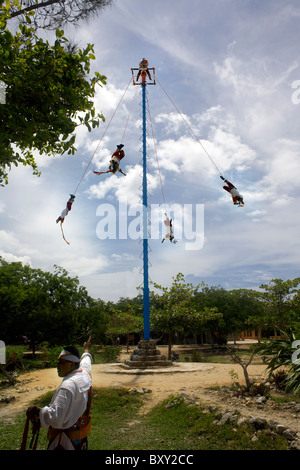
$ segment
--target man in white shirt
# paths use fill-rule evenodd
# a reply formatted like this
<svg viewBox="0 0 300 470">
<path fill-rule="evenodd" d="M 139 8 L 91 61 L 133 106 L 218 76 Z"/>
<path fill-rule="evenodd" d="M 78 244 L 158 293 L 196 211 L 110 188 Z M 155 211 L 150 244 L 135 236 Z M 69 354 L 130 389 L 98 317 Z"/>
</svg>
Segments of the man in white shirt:
<svg viewBox="0 0 300 470">
<path fill-rule="evenodd" d="M 91 345 L 90 340 L 84 344 L 85 351 L 80 359 L 79 351 L 72 346 L 64 348 L 58 359 L 57 369 L 59 377 L 63 378 L 62 382 L 54 394 L 49 405 L 42 408 L 35 406 L 27 408 L 27 416 L 30 418 L 38 418 L 40 422 L 41 427 L 48 428 L 48 432 L 47 436 L 49 440 L 48 450 L 87 450 L 87 437 L 90 431 L 92 422 L 91 415 L 91 397 L 92 389 L 91 366 L 91 356 L 89 350 Z"/>
</svg>

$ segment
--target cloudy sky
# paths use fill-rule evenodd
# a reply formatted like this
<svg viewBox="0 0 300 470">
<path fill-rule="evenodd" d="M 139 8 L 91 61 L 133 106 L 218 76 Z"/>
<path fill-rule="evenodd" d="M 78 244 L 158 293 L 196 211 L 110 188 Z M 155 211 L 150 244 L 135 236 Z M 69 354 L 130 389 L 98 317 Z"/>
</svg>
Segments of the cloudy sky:
<svg viewBox="0 0 300 470">
<path fill-rule="evenodd" d="M 231 289 L 254 288 L 275 278 L 290 279 L 299 276 L 300 137 L 299 133 L 300 111 L 300 59 L 299 55 L 300 29 L 300 4 L 297 0 L 153 0 L 115 0 L 115 4 L 91 22 L 75 29 L 67 28 L 65 35 L 83 47 L 88 43 L 94 44 L 96 59 L 92 64 L 92 73 L 96 70 L 107 77 L 107 86 L 98 89 L 95 101 L 97 110 L 105 115 L 107 121 L 91 133 L 79 128 L 77 136 L 77 152 L 75 156 L 38 159 L 41 177 L 33 176 L 30 168 L 19 167 L 10 172 L 8 186 L 0 189 L 0 255 L 9 261 L 21 260 L 35 268 L 52 271 L 55 265 L 63 266 L 72 276 L 77 276 L 92 296 L 106 301 L 135 296 L 142 281 L 142 245 L 139 239 L 142 173 L 141 89 L 131 83 L 131 68 L 136 67 L 144 56 L 155 69 L 157 85 L 147 87 L 148 119 L 147 125 L 148 197 L 151 234 L 149 242 L 150 280 L 168 287 L 178 272 L 184 273 L 186 281 Z M 127 175 L 94 175 L 93 170 L 107 169 L 110 156 L 122 140 L 126 156 L 121 165 Z M 229 194 L 223 190 L 220 173 L 234 184 L 244 197 L 245 206 L 240 208 L 233 205 Z M 75 203 L 64 224 L 64 232 L 71 245 L 64 243 L 57 220 L 69 197 L 77 188 Z M 163 222 L 165 210 L 173 219 L 176 244 L 161 240 L 165 233 Z"/>
</svg>

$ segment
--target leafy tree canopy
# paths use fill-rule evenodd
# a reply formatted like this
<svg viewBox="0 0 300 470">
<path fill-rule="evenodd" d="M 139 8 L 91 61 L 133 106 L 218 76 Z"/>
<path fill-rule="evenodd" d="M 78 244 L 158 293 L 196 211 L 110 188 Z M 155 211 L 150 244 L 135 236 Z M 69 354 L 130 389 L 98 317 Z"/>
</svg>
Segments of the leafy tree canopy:
<svg viewBox="0 0 300 470">
<path fill-rule="evenodd" d="M 97 83 L 101 86 L 106 83 L 106 77 L 97 72 L 89 79 L 91 60 L 95 59 L 93 47 L 90 43 L 84 48 L 74 52 L 62 30 L 56 29 L 56 38 L 53 45 L 37 36 L 34 29 L 30 24 L 31 13 L 27 15 L 27 24 L 21 24 L 17 32 L 13 35 L 6 26 L 9 2 L 5 2 L 0 8 L 0 82 L 5 83 L 6 89 L 5 104 L 0 104 L 0 184 L 8 183 L 8 172 L 13 164 L 31 165 L 35 174 L 39 174 L 35 159 L 34 152 L 45 155 L 75 154 L 76 127 L 85 125 L 89 131 L 98 126 L 104 118 L 102 114 L 97 114 L 93 102 Z"/>
<path fill-rule="evenodd" d="M 92 334 L 95 341 L 103 340 L 106 324 L 108 320 L 104 310 L 104 306 L 90 297 L 84 287 L 80 285 L 77 277 L 73 278 L 62 268 L 55 266 L 55 272 L 51 273 L 32 268 L 19 262 L 9 263 L 0 257 L 0 294 L 1 316 L 1 338 L 6 344 L 19 342 L 21 337 L 25 335 L 29 338 L 32 347 L 43 342 L 51 344 L 64 344 L 81 340 Z"/>
<path fill-rule="evenodd" d="M 257 297 L 263 302 L 265 308 L 264 309 L 263 321 L 268 325 L 273 327 L 276 329 L 285 330 L 294 329 L 294 325 L 299 324 L 299 305 L 300 307 L 299 298 L 300 300 L 299 290 L 300 278 L 295 278 L 295 279 L 283 281 L 282 279 L 273 279 L 267 284 L 263 284 L 259 287 L 263 290 L 256 293 Z"/>
</svg>

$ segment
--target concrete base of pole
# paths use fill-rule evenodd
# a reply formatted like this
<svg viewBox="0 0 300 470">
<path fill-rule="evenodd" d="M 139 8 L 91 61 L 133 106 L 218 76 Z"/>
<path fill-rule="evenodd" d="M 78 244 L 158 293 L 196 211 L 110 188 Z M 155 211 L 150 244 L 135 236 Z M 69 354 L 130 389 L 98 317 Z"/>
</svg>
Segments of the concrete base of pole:
<svg viewBox="0 0 300 470">
<path fill-rule="evenodd" d="M 137 348 L 135 349 L 131 359 L 124 362 L 125 366 L 132 368 L 140 369 L 153 368 L 168 367 L 173 365 L 172 361 L 166 359 L 167 356 L 161 355 L 160 351 L 156 349 L 156 340 L 141 340 L 138 344 Z"/>
</svg>

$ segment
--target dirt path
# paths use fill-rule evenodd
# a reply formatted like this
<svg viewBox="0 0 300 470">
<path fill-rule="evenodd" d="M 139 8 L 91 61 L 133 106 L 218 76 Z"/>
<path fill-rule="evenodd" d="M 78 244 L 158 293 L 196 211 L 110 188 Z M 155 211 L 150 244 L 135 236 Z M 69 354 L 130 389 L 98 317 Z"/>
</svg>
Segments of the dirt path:
<svg viewBox="0 0 300 470">
<path fill-rule="evenodd" d="M 184 393 L 195 397 L 203 403 L 216 405 L 224 409 L 235 409 L 240 411 L 243 416 L 254 415 L 268 420 L 273 419 L 296 431 L 300 431 L 299 420 L 293 412 L 286 410 L 279 412 L 266 406 L 249 407 L 233 399 L 229 400 L 210 388 L 214 386 L 230 385 L 232 381 L 229 372 L 233 370 L 239 375 L 239 383 L 243 383 L 241 366 L 233 364 L 183 363 L 177 364 L 172 367 L 149 371 L 139 371 L 125 370 L 119 365 L 108 365 L 92 364 L 93 387 L 121 387 L 152 390 L 147 395 L 146 405 L 142 409 L 142 413 L 146 413 L 151 408 L 172 394 Z M 15 397 L 10 403 L 0 405 L 0 416 L 1 422 L 13 420 L 16 413 L 25 412 L 29 403 L 33 400 L 49 391 L 57 388 L 61 380 L 57 375 L 56 369 L 47 369 L 24 374 L 20 377 L 16 387 L 3 389 L 0 393 L 0 399 Z M 264 376 L 265 365 L 250 365 L 248 371 L 251 378 Z"/>
</svg>

